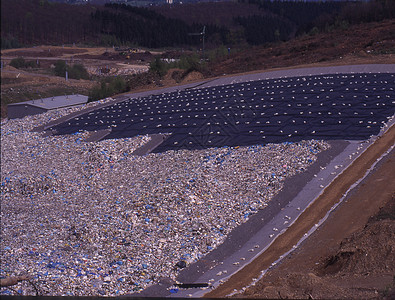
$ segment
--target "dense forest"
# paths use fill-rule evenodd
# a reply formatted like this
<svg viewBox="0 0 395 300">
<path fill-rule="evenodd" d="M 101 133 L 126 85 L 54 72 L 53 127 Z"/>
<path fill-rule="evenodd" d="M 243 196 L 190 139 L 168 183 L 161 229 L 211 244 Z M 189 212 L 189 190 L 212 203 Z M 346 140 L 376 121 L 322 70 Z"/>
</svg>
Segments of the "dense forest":
<svg viewBox="0 0 395 300">
<path fill-rule="evenodd" d="M 187 24 L 182 20 L 166 17 L 150 9 L 114 4 L 107 4 L 103 6 L 77 5 L 79 6 L 49 2 L 45 0 L 2 0 L 1 19 L 1 30 L 2 48 L 11 48 L 23 45 L 48 44 L 67 44 L 80 43 L 90 45 L 103 45 L 110 46 L 129 45 L 153 48 L 176 46 L 195 45 L 200 44 L 200 37 L 188 34 L 201 32 L 204 25 L 200 24 Z M 222 26 L 207 24 L 206 29 L 206 38 L 217 39 L 219 44 L 225 43 L 228 30 Z"/>
<path fill-rule="evenodd" d="M 279 1 L 257 0 L 240 0 L 236 2 L 191 4 L 146 8 L 115 4 L 107 4 L 103 6 L 83 5 L 73 5 L 50 2 L 46 0 L 1 0 L 1 48 L 10 48 L 41 44 L 71 44 L 76 43 L 88 45 L 118 46 L 125 45 L 153 48 L 170 47 L 187 47 L 201 45 L 202 36 L 190 34 L 200 32 L 206 25 L 206 33 L 205 37 L 208 47 L 223 45 L 230 46 L 243 43 L 258 45 L 283 40 L 287 40 L 297 35 L 318 31 L 329 30 L 335 26 L 364 22 L 377 21 L 395 16 L 395 1 L 383 0 L 372 1 L 367 3 L 339 2 L 328 1 L 322 2 Z"/>
<path fill-rule="evenodd" d="M 149 9 L 117 4 L 105 4 L 105 10 L 99 8 L 92 16 L 92 21 L 100 26 L 100 32 L 115 37 L 115 43 L 118 44 L 132 43 L 138 45 L 153 48 L 186 45 L 192 45 L 200 43 L 200 39 L 188 34 L 193 33 L 202 32 L 203 24 L 195 24 L 189 25 L 180 19 L 168 18 Z M 208 39 L 214 35 L 219 36 L 222 43 L 225 42 L 227 32 L 226 28 L 210 24 L 206 26 Z"/>
</svg>

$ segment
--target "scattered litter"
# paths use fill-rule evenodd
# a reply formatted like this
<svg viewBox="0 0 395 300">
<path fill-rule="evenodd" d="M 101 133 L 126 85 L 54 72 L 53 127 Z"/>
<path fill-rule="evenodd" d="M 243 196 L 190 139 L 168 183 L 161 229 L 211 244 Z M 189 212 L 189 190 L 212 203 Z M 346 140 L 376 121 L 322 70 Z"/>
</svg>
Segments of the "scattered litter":
<svg viewBox="0 0 395 300">
<path fill-rule="evenodd" d="M 271 144 L 246 147 L 227 147 L 198 150 L 171 150 L 161 153 L 151 153 L 144 156 L 133 156 L 133 151 L 150 140 L 149 136 L 140 136 L 95 142 L 84 142 L 89 132 L 76 132 L 72 135 L 56 136 L 44 136 L 31 129 L 77 110 L 79 108 L 69 108 L 26 117 L 22 119 L 2 120 L 1 129 L 1 249 L 1 265 L 0 276 L 17 276 L 25 270 L 39 282 L 44 296 L 73 296 L 77 295 L 108 296 L 117 296 L 141 291 L 163 278 L 175 279 L 180 269 L 198 260 L 223 242 L 231 230 L 247 220 L 260 209 L 264 209 L 273 197 L 283 188 L 284 180 L 304 170 L 317 159 L 315 154 L 330 147 L 326 142 L 313 140 L 294 143 Z M 36 295 L 34 290 L 22 286 L 24 295 Z M 112 101 L 108 99 L 84 107 Z M 171 289 L 173 294 L 179 289 Z"/>
</svg>

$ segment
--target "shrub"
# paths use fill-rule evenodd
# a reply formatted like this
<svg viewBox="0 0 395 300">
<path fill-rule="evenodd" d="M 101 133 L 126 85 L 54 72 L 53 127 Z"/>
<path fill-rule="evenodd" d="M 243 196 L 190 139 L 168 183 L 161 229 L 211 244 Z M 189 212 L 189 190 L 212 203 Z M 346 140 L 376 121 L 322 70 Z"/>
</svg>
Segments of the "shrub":
<svg viewBox="0 0 395 300">
<path fill-rule="evenodd" d="M 10 64 L 11 66 L 19 69 L 19 68 L 23 68 L 24 67 L 26 62 L 24 58 L 22 57 L 17 57 L 19 58 L 15 58 L 11 60 Z"/>
<path fill-rule="evenodd" d="M 162 78 L 167 72 L 169 68 L 169 64 L 161 60 L 160 57 L 156 57 L 150 64 L 150 69 L 149 67 L 150 72 L 152 72 L 156 73 Z"/>
<path fill-rule="evenodd" d="M 114 91 L 119 92 L 123 92 L 128 90 L 127 85 L 124 79 L 120 77 L 115 77 L 112 82 L 111 85 L 114 90 Z"/>
<path fill-rule="evenodd" d="M 55 67 L 54 71 L 56 76 L 58 76 L 65 77 L 66 71 L 66 62 L 62 60 L 59 60 L 55 62 Z"/>
<path fill-rule="evenodd" d="M 19 57 L 11 60 L 10 65 L 14 67 L 19 69 L 24 68 L 32 68 L 36 67 L 36 63 L 33 61 L 26 61 L 23 57 Z"/>
<path fill-rule="evenodd" d="M 82 64 L 76 64 L 72 66 L 73 67 L 66 68 L 69 73 L 69 78 L 78 79 L 89 79 L 89 74 L 85 68 Z"/>
<path fill-rule="evenodd" d="M 33 61 L 26 61 L 23 57 L 19 57 L 17 58 L 13 58 L 9 64 L 15 68 L 19 69 L 28 68 L 32 68 L 36 67 L 36 63 Z"/>
<path fill-rule="evenodd" d="M 90 102 L 106 98 L 120 93 L 129 91 L 129 87 L 126 83 L 124 79 L 121 77 L 113 77 L 111 78 L 103 79 L 99 85 L 91 89 L 89 93 L 88 103 L 89 102 Z"/>
<path fill-rule="evenodd" d="M 316 27 L 314 27 L 310 30 L 309 35 L 313 36 L 319 34 L 320 32 L 320 30 Z"/>
<path fill-rule="evenodd" d="M 72 66 L 68 66 L 65 61 L 61 60 L 59 60 L 55 63 L 55 67 L 54 72 L 56 76 L 65 77 L 66 73 L 67 70 L 68 74 L 68 77 L 72 79 L 78 79 L 76 80 L 83 79 L 89 79 L 89 74 L 85 68 L 82 64 L 76 64 Z"/>
</svg>

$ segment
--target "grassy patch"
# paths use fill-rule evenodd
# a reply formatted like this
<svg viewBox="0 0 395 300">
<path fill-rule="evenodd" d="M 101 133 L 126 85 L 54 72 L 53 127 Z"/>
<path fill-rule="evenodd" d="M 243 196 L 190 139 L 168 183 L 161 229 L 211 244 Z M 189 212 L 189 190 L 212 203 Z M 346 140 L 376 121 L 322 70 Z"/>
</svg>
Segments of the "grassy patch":
<svg viewBox="0 0 395 300">
<path fill-rule="evenodd" d="M 39 67 L 36 62 L 32 61 L 26 61 L 23 57 L 19 57 L 11 60 L 10 65 L 13 67 L 18 69 L 33 68 Z"/>
<path fill-rule="evenodd" d="M 71 66 L 67 65 L 65 61 L 61 60 L 59 60 L 55 63 L 55 67 L 54 72 L 56 76 L 65 77 L 67 72 L 69 78 L 78 80 L 81 79 L 89 79 L 89 74 L 85 68 L 82 64 L 75 64 Z"/>
<path fill-rule="evenodd" d="M 88 102 L 94 101 L 106 98 L 114 95 L 117 94 L 129 91 L 130 89 L 129 85 L 127 83 L 124 78 L 120 77 L 107 77 L 101 81 L 100 85 L 98 85 L 91 89 L 89 93 L 89 98 Z"/>
</svg>

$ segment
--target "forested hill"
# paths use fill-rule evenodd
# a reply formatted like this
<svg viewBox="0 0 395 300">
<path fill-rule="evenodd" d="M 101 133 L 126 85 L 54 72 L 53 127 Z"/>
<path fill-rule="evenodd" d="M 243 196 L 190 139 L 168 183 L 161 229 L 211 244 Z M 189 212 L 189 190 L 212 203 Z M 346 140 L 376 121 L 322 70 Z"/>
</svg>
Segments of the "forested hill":
<svg viewBox="0 0 395 300">
<path fill-rule="evenodd" d="M 299 34 L 315 31 L 329 30 L 334 26 L 346 26 L 350 23 L 377 21 L 386 18 L 393 18 L 395 14 L 395 1 L 384 1 L 378 0 L 363 4 L 327 1 L 323 2 L 310 2 L 251 0 L 241 0 L 237 3 L 232 2 L 214 3 L 204 3 L 142 8 L 116 4 L 108 4 L 104 6 L 82 5 L 73 5 L 50 2 L 46 0 L 1 0 L 1 47 L 6 48 L 44 44 L 71 44 L 76 43 L 90 45 L 117 46 L 124 45 L 154 48 L 169 47 L 187 47 L 201 44 L 201 37 L 189 33 L 198 33 L 206 25 L 206 43 L 207 47 L 223 45 L 230 46 L 241 44 L 259 45 L 270 42 L 289 39 Z"/>
<path fill-rule="evenodd" d="M 72 5 L 50 2 L 43 0 L 2 0 L 1 19 L 1 28 L 2 48 L 14 47 L 18 44 L 28 45 L 41 44 L 65 44 L 80 43 L 96 45 L 135 45 L 153 48 L 160 47 L 187 45 L 199 43 L 198 39 L 193 39 L 187 33 L 202 29 L 201 24 L 189 25 L 181 20 L 167 18 L 149 9 L 122 5 L 108 4 L 104 6 Z M 208 35 L 216 33 L 221 34 L 221 30 L 226 31 L 217 26 L 210 26 Z"/>
</svg>

